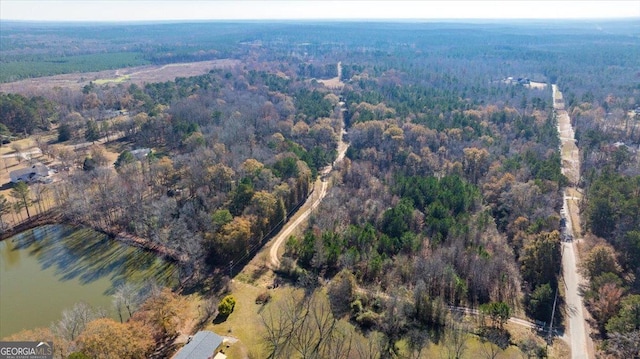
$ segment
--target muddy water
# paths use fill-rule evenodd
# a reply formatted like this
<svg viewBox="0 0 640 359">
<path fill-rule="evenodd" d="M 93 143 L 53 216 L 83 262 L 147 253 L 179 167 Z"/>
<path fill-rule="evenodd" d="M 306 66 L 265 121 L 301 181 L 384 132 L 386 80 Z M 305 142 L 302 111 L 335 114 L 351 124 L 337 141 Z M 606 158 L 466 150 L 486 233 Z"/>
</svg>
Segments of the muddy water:
<svg viewBox="0 0 640 359">
<path fill-rule="evenodd" d="M 103 307 L 115 318 L 117 314 L 113 311 L 111 295 L 118 284 L 124 282 L 139 284 L 155 281 L 162 285 L 171 285 L 175 283 L 177 271 L 173 265 L 157 258 L 154 254 L 110 240 L 106 236 L 89 229 L 80 229 L 62 225 L 47 225 L 21 233 L 0 243 L 0 338 L 25 329 L 48 326 L 53 322 L 60 319 L 62 311 L 77 302 L 82 301 L 96 307 Z"/>
</svg>

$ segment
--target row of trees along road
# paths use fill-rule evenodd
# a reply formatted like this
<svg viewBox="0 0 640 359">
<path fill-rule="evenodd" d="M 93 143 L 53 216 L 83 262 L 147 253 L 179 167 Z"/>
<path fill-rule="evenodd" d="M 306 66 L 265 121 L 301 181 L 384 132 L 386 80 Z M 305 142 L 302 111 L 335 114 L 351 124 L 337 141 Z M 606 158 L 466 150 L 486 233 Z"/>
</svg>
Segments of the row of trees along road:
<svg viewBox="0 0 640 359">
<path fill-rule="evenodd" d="M 157 84 L 88 86 L 81 91 L 61 90 L 44 94 L 42 100 L 3 94 L 0 100 L 12 115 L 4 124 L 9 131 L 25 131 L 56 122 L 72 140 L 93 138 L 96 131 L 123 133 L 127 148 L 152 147 L 154 154 L 141 161 L 127 161 L 115 171 L 108 162 L 75 173 L 51 189 L 66 220 L 116 233 L 124 232 L 179 251 L 189 257 L 182 277 L 197 278 L 210 266 L 218 268 L 249 254 L 307 194 L 318 169 L 334 160 L 336 132 L 341 128 L 337 96 L 306 76 L 334 75 L 330 67 L 341 58 L 350 150 L 308 232 L 287 242 L 287 255 L 282 272 L 312 286 L 319 278 L 344 281 L 337 273 L 350 273 L 357 290 L 332 302 L 361 327 L 374 329 L 385 335 L 385 350 L 397 352 L 395 343 L 429 333 L 428 339 L 435 342 L 443 338 L 459 343 L 461 330 L 447 321 L 446 305 L 479 306 L 498 302 L 547 322 L 558 282 L 560 188 L 567 180 L 561 175 L 557 133 L 547 89 L 535 89 L 500 81 L 507 76 L 527 76 L 543 82 L 557 82 L 566 97 L 584 156 L 587 226 L 604 236 L 617 252 L 602 248 L 593 253 L 595 264 L 617 263 L 592 271 L 594 303 L 614 303 L 595 316 L 604 327 L 611 348 L 632 342 L 638 327 L 612 318 L 630 318 L 634 297 L 625 295 L 637 292 L 637 271 L 632 260 L 635 225 L 634 189 L 637 172 L 632 151 L 613 150 L 613 140 L 637 144 L 638 132 L 625 115 L 640 99 L 633 77 L 639 58 L 637 48 L 626 46 L 628 29 L 609 23 L 612 31 L 593 33 L 593 26 L 577 25 L 568 32 L 523 25 L 516 31 L 511 26 L 465 25 L 449 32 L 446 24 L 408 24 L 406 28 L 377 24 L 342 24 L 322 29 L 296 25 L 295 31 L 262 31 L 259 36 L 264 46 L 229 45 L 221 52 L 245 59 L 243 66 Z M 100 114 L 109 109 L 128 111 L 129 116 L 103 128 Z M 169 53 L 148 54 L 159 61 L 170 59 Z M 76 158 L 70 163 L 81 168 L 85 158 Z M 607 189 L 598 182 L 614 184 Z"/>
</svg>

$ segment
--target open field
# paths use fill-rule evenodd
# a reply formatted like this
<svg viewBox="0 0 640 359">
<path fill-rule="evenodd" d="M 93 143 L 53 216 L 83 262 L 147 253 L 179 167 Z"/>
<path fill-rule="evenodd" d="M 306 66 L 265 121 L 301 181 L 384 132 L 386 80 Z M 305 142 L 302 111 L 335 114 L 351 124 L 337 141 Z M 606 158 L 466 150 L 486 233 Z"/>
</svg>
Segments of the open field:
<svg viewBox="0 0 640 359">
<path fill-rule="evenodd" d="M 220 335 L 238 339 L 236 343 L 224 349 L 230 359 L 236 359 L 254 357 L 266 357 L 266 348 L 263 340 L 264 326 L 260 314 L 279 302 L 300 290 L 286 285 L 273 289 L 269 289 L 247 283 L 236 278 L 231 285 L 231 293 L 237 301 L 234 311 L 224 322 L 207 324 L 203 329 L 215 332 Z M 526 356 L 515 344 L 531 341 L 544 347 L 544 340 L 531 329 L 515 324 L 509 323 L 504 326 L 511 335 L 511 343 L 506 350 L 500 352 L 495 358 L 521 358 Z M 465 351 L 464 358 L 471 358 L 476 353 L 484 353 L 490 344 L 482 342 L 477 335 L 470 333 L 465 335 Z M 420 358 L 432 358 L 447 357 L 448 349 L 444 342 L 430 344 L 424 349 Z M 553 345 L 549 346 L 549 358 L 568 358 L 569 350 L 566 344 L 561 339 L 555 338 Z M 272 302 L 265 305 L 254 304 L 258 294 L 267 290 L 272 296 Z M 477 316 L 466 316 L 461 320 L 470 327 L 476 326 Z M 364 343 L 365 339 L 359 331 L 354 337 L 354 343 Z M 403 350 L 407 344 L 403 341 L 396 343 Z M 346 324 L 347 320 L 345 317 L 342 321 Z"/>
<path fill-rule="evenodd" d="M 96 72 L 77 73 L 51 76 L 29 79 L 8 83 L 0 84 L 0 92 L 20 93 L 27 95 L 34 95 L 60 88 L 66 88 L 76 90 L 82 89 L 86 85 L 94 81 L 97 85 L 108 84 L 135 84 L 140 85 L 147 83 L 171 81 L 178 77 L 186 77 L 200 75 L 214 69 L 229 68 L 238 65 L 241 61 L 232 59 L 221 59 L 208 61 L 134 67 Z"/>
<path fill-rule="evenodd" d="M 343 88 L 345 84 L 341 81 L 342 73 L 342 66 L 341 62 L 338 62 L 337 67 L 337 71 L 338 75 L 336 77 L 329 79 L 322 80 L 322 79 L 317 80 L 318 82 L 323 84 L 327 87 L 331 89 L 335 89 L 339 90 Z"/>
<path fill-rule="evenodd" d="M 109 83 L 122 83 L 127 81 L 131 78 L 130 77 L 129 75 L 124 75 L 119 77 L 111 79 L 98 79 L 94 81 L 93 82 L 98 85 L 103 85 Z"/>
<path fill-rule="evenodd" d="M 542 82 L 538 82 L 530 81 L 531 82 L 527 85 L 524 86 L 534 89 L 538 89 L 542 90 L 546 88 L 547 86 L 547 84 Z"/>
<path fill-rule="evenodd" d="M 265 357 L 265 355 L 262 341 L 263 325 L 259 314 L 264 310 L 263 306 L 255 304 L 255 300 L 258 295 L 263 289 L 238 281 L 234 281 L 231 285 L 232 294 L 236 300 L 236 305 L 232 314 L 223 322 L 209 325 L 204 329 L 213 331 L 220 335 L 231 336 L 239 339 L 239 342 L 234 345 L 236 353 L 239 354 L 236 358 L 245 358 L 250 350 L 254 357 Z M 281 291 L 271 291 L 272 297 L 279 298 L 286 294 Z"/>
<path fill-rule="evenodd" d="M 334 78 L 323 80 L 324 79 L 319 79 L 316 81 L 323 84 L 327 87 L 331 89 L 340 89 L 344 86 L 343 82 L 339 80 L 339 77 L 334 77 Z"/>
</svg>

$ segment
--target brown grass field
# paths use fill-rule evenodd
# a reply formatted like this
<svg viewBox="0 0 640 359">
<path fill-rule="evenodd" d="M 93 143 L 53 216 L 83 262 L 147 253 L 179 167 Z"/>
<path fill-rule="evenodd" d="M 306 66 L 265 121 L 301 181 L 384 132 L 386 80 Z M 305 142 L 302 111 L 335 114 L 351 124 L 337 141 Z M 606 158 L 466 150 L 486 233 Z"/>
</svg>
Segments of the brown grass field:
<svg viewBox="0 0 640 359">
<path fill-rule="evenodd" d="M 213 69 L 230 68 L 239 64 L 240 60 L 228 59 L 220 59 L 207 61 L 145 66 L 125 68 L 95 72 L 66 74 L 28 79 L 7 83 L 0 84 L 0 92 L 17 93 L 28 95 L 34 95 L 52 90 L 56 88 L 65 88 L 78 90 L 93 81 L 98 85 L 107 84 L 136 84 L 140 85 L 147 83 L 171 81 L 178 77 L 186 77 L 204 74 Z"/>
</svg>

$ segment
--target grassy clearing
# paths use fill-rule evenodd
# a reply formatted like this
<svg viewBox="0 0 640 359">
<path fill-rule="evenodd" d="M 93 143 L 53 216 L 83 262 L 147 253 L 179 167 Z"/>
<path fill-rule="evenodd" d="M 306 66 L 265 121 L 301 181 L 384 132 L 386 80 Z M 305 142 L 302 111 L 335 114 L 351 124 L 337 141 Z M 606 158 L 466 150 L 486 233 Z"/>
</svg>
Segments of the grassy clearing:
<svg viewBox="0 0 640 359">
<path fill-rule="evenodd" d="M 119 77 L 110 79 L 97 79 L 92 82 L 96 84 L 97 85 L 103 85 L 109 83 L 115 83 L 115 84 L 124 82 L 129 80 L 131 76 L 127 75 L 124 75 Z"/>
<path fill-rule="evenodd" d="M 244 283 L 236 279 L 232 284 L 232 294 L 236 300 L 236 305 L 233 313 L 223 322 L 218 324 L 214 323 L 207 325 L 204 329 L 213 331 L 219 334 L 237 338 L 240 341 L 230 346 L 224 353 L 231 359 L 249 358 L 266 358 L 267 352 L 262 340 L 264 327 L 260 315 L 264 311 L 272 304 L 282 301 L 292 295 L 294 291 L 300 290 L 286 285 L 269 291 L 272 296 L 271 303 L 264 305 L 259 305 L 255 304 L 255 300 L 258 295 L 265 290 L 247 283 Z M 361 341 L 365 340 L 362 335 L 357 334 L 354 340 Z M 346 321 L 342 324 L 350 325 Z"/>
<path fill-rule="evenodd" d="M 487 343 L 483 343 L 477 336 L 469 334 L 467 337 L 464 345 L 465 349 L 463 352 L 462 358 L 470 358 L 468 359 L 483 358 L 489 352 L 488 347 L 493 344 Z M 449 352 L 446 346 L 442 343 L 437 344 L 431 343 L 426 349 L 422 351 L 420 358 L 447 358 Z M 496 359 L 527 358 L 526 354 L 522 353 L 517 346 L 511 345 L 504 350 L 498 352 Z"/>
<path fill-rule="evenodd" d="M 238 342 L 224 349 L 225 354 L 231 359 L 242 358 L 263 358 L 267 355 L 262 339 L 264 327 L 259 315 L 264 311 L 268 310 L 268 306 L 292 295 L 293 292 L 299 290 L 288 286 L 283 286 L 269 291 L 272 296 L 272 303 L 263 306 L 255 304 L 255 299 L 264 289 L 235 279 L 231 286 L 232 294 L 237 302 L 233 313 L 223 323 L 209 323 L 203 329 L 210 330 L 222 335 L 237 338 Z M 517 344 L 526 341 L 531 341 L 540 346 L 545 347 L 544 340 L 530 329 L 507 323 L 506 327 L 511 334 L 511 344 Z M 462 358 L 476 358 L 483 355 L 490 344 L 481 341 L 477 335 L 467 334 L 465 344 L 465 349 Z M 432 343 L 423 350 L 420 358 L 436 358 L 447 357 L 448 350 L 446 344 L 442 340 L 439 344 Z M 569 352 L 568 348 L 564 342 L 557 340 L 549 348 L 549 358 L 566 358 Z M 499 351 L 496 359 L 521 358 L 528 357 L 515 345 L 511 345 L 503 351 Z M 364 342 L 366 339 L 357 330 L 354 339 L 358 342 Z M 406 351 L 406 343 L 402 341 L 397 344 L 401 351 Z M 473 326 L 475 318 L 470 317 L 466 319 Z M 343 325 L 352 326 L 345 319 Z"/>
<path fill-rule="evenodd" d="M 210 323 L 204 329 L 212 331 L 220 335 L 235 337 L 240 341 L 233 345 L 228 353 L 230 359 L 237 358 L 243 358 L 250 353 L 255 357 L 265 357 L 262 347 L 262 330 L 263 326 L 259 316 L 264 307 L 255 303 L 255 299 L 262 291 L 262 289 L 240 281 L 236 280 L 231 284 L 231 293 L 237 301 L 233 312 L 226 321 L 219 323 Z M 274 299 L 281 297 L 282 291 L 273 290 L 271 293 Z"/>
</svg>

